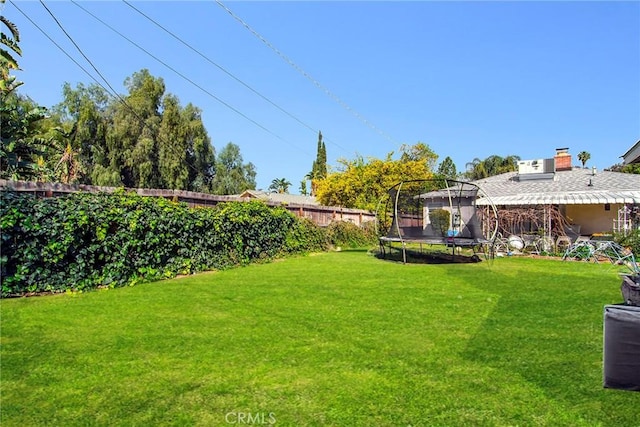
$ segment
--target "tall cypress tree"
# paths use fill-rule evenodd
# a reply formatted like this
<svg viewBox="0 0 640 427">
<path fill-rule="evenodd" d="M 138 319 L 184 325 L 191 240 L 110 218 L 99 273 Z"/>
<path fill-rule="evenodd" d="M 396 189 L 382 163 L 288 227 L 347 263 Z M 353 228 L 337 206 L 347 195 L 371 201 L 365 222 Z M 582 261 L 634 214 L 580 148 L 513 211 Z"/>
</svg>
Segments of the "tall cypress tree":
<svg viewBox="0 0 640 427">
<path fill-rule="evenodd" d="M 318 172 L 319 178 L 325 178 L 327 174 L 327 162 L 326 147 L 324 141 L 322 141 L 322 135 L 319 131 L 319 137 L 320 147 L 318 155 Z"/>
<path fill-rule="evenodd" d="M 318 136 L 318 137 L 316 158 L 313 163 L 312 170 L 309 174 L 309 176 L 312 180 L 315 179 L 321 179 L 325 177 L 327 173 L 326 156 L 326 148 L 324 143 L 322 139 L 322 134 L 320 130 Z"/>
<path fill-rule="evenodd" d="M 305 177 L 311 180 L 311 195 L 314 196 L 316 186 L 314 181 L 322 179 L 327 176 L 326 153 L 326 147 L 322 139 L 322 134 L 320 130 L 318 134 L 317 151 L 316 158 L 313 163 L 311 172 Z"/>
</svg>

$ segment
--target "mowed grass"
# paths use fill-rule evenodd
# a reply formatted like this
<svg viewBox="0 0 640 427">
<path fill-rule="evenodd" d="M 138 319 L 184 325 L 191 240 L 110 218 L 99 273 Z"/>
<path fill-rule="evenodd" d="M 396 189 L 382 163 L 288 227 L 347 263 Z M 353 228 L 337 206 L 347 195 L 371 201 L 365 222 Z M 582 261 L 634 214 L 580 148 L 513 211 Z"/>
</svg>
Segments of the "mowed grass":
<svg viewBox="0 0 640 427">
<path fill-rule="evenodd" d="M 529 426 L 591 426 L 638 425 L 638 393 L 602 389 L 602 321 L 604 304 L 621 302 L 619 278 L 612 266 L 507 257 L 477 264 L 435 265 L 406 265 L 380 260 L 363 251 L 346 251 L 298 258 L 113 290 L 1 301 L 1 422 L 3 426 L 73 425 L 184 425 L 217 426 L 263 423 L 287 426 Z"/>
</svg>

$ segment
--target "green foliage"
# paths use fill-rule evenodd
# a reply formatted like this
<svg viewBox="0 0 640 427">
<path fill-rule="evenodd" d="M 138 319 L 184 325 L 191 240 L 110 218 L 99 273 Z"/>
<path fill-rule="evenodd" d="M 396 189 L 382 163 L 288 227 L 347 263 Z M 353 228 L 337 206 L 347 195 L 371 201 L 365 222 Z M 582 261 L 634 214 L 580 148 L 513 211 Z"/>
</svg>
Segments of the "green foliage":
<svg viewBox="0 0 640 427">
<path fill-rule="evenodd" d="M 291 185 L 291 183 L 285 178 L 277 178 L 272 180 L 272 182 L 269 187 L 269 191 L 274 191 L 281 194 L 288 194 L 288 190 Z"/>
<path fill-rule="evenodd" d="M 616 233 L 614 236 L 614 240 L 619 244 L 624 247 L 628 248 L 635 254 L 636 260 L 640 262 L 640 229 L 636 229 L 632 231 L 627 233 Z"/>
<path fill-rule="evenodd" d="M 20 70 L 19 66 L 15 56 L 21 56 L 22 52 L 19 45 L 20 39 L 20 34 L 16 25 L 12 22 L 2 15 L 0 18 L 0 22 L 2 25 L 2 32 L 0 32 L 0 45 L 3 45 L 0 49 L 0 99 L 4 100 L 4 97 L 23 83 L 16 81 L 15 76 L 10 75 L 11 70 Z M 8 35 L 4 32 L 5 28 L 9 31 Z M 4 4 L 6 0 L 2 0 L 0 4 Z"/>
<path fill-rule="evenodd" d="M 472 161 L 466 164 L 467 171 L 464 173 L 465 177 L 471 180 L 477 180 L 504 173 L 517 170 L 518 161 L 520 160 L 520 157 L 515 155 L 510 155 L 503 158 L 503 157 L 496 155 L 492 155 L 483 160 L 476 158 Z"/>
<path fill-rule="evenodd" d="M 625 173 L 634 174 L 640 174 L 640 163 L 631 163 L 626 165 L 620 164 L 616 164 L 605 170 L 609 170 L 609 171 Z"/>
<path fill-rule="evenodd" d="M 122 192 L 115 194 L 74 194 L 66 197 L 38 199 L 30 195 L 2 192 L 0 210 L 2 221 L 2 296 L 57 291 L 88 289 L 103 286 L 115 287 L 205 270 L 225 268 L 271 258 L 283 253 L 323 249 L 325 245 L 319 233 L 306 224 L 298 225 L 295 217 L 283 208 L 270 208 L 261 202 L 233 202 L 221 204 L 213 208 L 189 208 L 185 203 L 177 203 L 161 198 L 143 197 Z M 294 241 L 296 236 L 306 238 L 302 241 Z"/>
<path fill-rule="evenodd" d="M 327 237 L 330 244 L 336 247 L 346 246 L 344 247 L 354 248 L 366 246 L 377 243 L 377 236 L 373 224 L 367 223 L 365 226 L 361 227 L 351 222 L 343 221 L 333 221 L 327 228 Z"/>
<path fill-rule="evenodd" d="M 46 167 L 42 158 L 49 141 L 41 137 L 39 128 L 47 113 L 46 109 L 37 105 L 27 97 L 18 95 L 15 90 L 23 83 L 16 80 L 15 76 L 9 74 L 14 70 L 19 70 L 18 62 L 14 57 L 23 55 L 19 45 L 20 39 L 20 34 L 16 25 L 4 16 L 0 16 L 1 31 L 0 36 L 0 178 L 32 180 L 46 178 L 49 172 Z M 0 4 L 4 4 L 6 0 L 1 0 Z"/>
<path fill-rule="evenodd" d="M 323 251 L 327 250 L 329 247 L 329 243 L 326 229 L 320 227 L 308 218 L 299 218 L 289 230 L 286 241 L 286 246 L 290 252 L 300 252 Z"/>
<path fill-rule="evenodd" d="M 582 167 L 584 168 L 586 164 L 587 161 L 591 158 L 591 154 L 590 153 L 585 151 L 581 151 L 577 156 L 578 160 L 582 163 Z"/>
<path fill-rule="evenodd" d="M 620 279 L 611 265 L 513 257 L 474 264 L 407 265 L 380 260 L 361 251 L 344 251 L 309 257 L 293 257 L 281 262 L 169 280 L 159 285 L 51 297 L 2 300 L 0 306 L 2 321 L 0 420 L 3 427 L 46 426 L 229 426 L 229 411 L 276 414 L 273 426 L 506 426 L 601 427 L 638 425 L 638 393 L 602 389 L 603 305 L 621 302 Z"/>
<path fill-rule="evenodd" d="M 445 178 L 456 178 L 458 174 L 457 171 L 456 166 L 452 159 L 448 155 L 440 164 L 437 171 L 437 174 Z"/>
<path fill-rule="evenodd" d="M 363 209 L 374 211 L 380 200 L 392 186 L 402 181 L 425 179 L 431 178 L 433 174 L 431 167 L 432 157 L 426 157 L 424 144 L 419 144 L 415 150 L 405 147 L 400 160 L 393 160 L 391 152 L 384 161 L 376 158 L 365 159 L 360 156 L 353 160 L 340 160 L 342 170 L 329 174 L 326 178 L 315 182 L 317 189 L 316 197 L 324 205 Z"/>
<path fill-rule="evenodd" d="M 429 212 L 429 218 L 432 225 L 436 231 L 440 232 L 442 236 L 445 236 L 450 225 L 450 212 L 446 210 L 442 209 L 434 209 Z"/>
<path fill-rule="evenodd" d="M 322 139 L 322 134 L 320 130 L 318 134 L 317 149 L 316 158 L 313 163 L 311 171 L 307 175 L 308 178 L 312 180 L 321 179 L 327 176 L 327 168 L 326 147 Z"/>
<path fill-rule="evenodd" d="M 19 180 L 34 180 L 43 178 L 47 175 L 46 166 L 39 161 L 45 153 L 50 141 L 40 137 L 40 126 L 46 115 L 46 109 L 37 105 L 30 99 L 11 92 L 4 97 L 0 106 L 0 178 Z"/>
<path fill-rule="evenodd" d="M 301 179 L 299 190 L 300 194 L 305 196 L 308 195 L 307 184 L 307 183 L 305 179 L 303 179 L 302 181 Z"/>
<path fill-rule="evenodd" d="M 640 174 L 640 163 L 636 163 L 632 164 L 629 164 L 622 167 L 621 172 L 625 173 L 636 174 Z"/>
<path fill-rule="evenodd" d="M 211 192 L 211 183 L 214 173 L 215 153 L 201 118 L 201 110 L 191 104 L 182 108 L 177 97 L 165 91 L 164 80 L 151 75 L 148 70 L 144 69 L 127 78 L 125 84 L 129 93 L 110 101 L 109 96 L 103 89 L 94 84 L 87 86 L 80 84 L 73 88 L 67 83 L 63 88 L 63 101 L 53 108 L 56 127 L 62 130 L 56 137 L 60 149 L 50 155 L 48 160 L 56 165 L 73 165 L 74 167 L 56 168 L 56 181 L 69 181 L 69 170 L 76 170 L 75 181 L 93 185 L 159 188 Z"/>
<path fill-rule="evenodd" d="M 438 156 L 427 144 L 420 142 L 413 145 L 404 144 L 400 147 L 401 157 L 401 161 L 406 162 L 424 162 L 431 172 L 435 167 Z"/>
<path fill-rule="evenodd" d="M 215 162 L 215 174 L 212 184 L 212 193 L 226 195 L 234 194 L 238 194 L 246 190 L 255 189 L 256 185 L 255 178 L 256 177 L 255 166 L 250 162 L 244 165 L 239 145 L 229 142 L 219 153 Z"/>
</svg>

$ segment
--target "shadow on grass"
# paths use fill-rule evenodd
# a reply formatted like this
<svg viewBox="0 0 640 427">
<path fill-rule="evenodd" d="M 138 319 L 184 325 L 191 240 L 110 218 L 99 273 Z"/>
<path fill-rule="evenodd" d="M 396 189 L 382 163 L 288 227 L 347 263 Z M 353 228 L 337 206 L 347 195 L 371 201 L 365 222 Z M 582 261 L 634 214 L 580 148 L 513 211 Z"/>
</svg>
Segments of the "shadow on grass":
<svg viewBox="0 0 640 427">
<path fill-rule="evenodd" d="M 603 305 L 610 303 L 615 287 L 603 286 L 603 276 L 590 277 L 587 270 L 581 272 L 579 268 L 566 268 L 566 276 L 556 269 L 545 269 L 543 264 L 532 271 L 528 267 L 533 263 L 526 263 L 524 268 L 505 274 L 494 274 L 492 282 L 478 283 L 472 275 L 464 278 L 473 286 L 498 296 L 499 301 L 477 332 L 469 341 L 461 356 L 465 359 L 510 373 L 532 384 L 550 398 L 574 409 L 581 408 L 587 413 L 615 414 L 621 424 L 638 421 L 628 407 L 633 397 L 602 388 L 602 321 Z"/>
<path fill-rule="evenodd" d="M 366 253 L 370 251 L 370 248 L 366 247 L 354 247 L 356 248 L 348 247 L 340 247 L 339 249 L 335 249 L 335 251 L 340 252 L 362 253 Z"/>
<path fill-rule="evenodd" d="M 406 263 L 415 264 L 458 264 L 477 263 L 483 260 L 478 254 L 455 254 L 451 251 L 447 252 L 440 250 L 428 250 L 422 251 L 406 249 Z M 397 262 L 404 262 L 402 250 L 394 248 L 395 250 L 383 253 L 379 250 L 375 251 L 375 256 L 379 259 L 386 261 Z"/>
</svg>

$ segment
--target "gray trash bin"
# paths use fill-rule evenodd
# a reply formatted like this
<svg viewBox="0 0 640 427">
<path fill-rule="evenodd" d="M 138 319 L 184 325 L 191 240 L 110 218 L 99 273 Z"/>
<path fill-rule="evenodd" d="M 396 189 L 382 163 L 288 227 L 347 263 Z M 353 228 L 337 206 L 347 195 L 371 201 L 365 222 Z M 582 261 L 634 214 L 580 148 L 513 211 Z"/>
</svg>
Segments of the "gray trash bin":
<svg viewBox="0 0 640 427">
<path fill-rule="evenodd" d="M 606 305 L 604 309 L 604 349 L 603 366 L 604 370 L 603 381 L 604 387 L 625 390 L 640 391 L 640 307 L 625 305 Z"/>
</svg>

